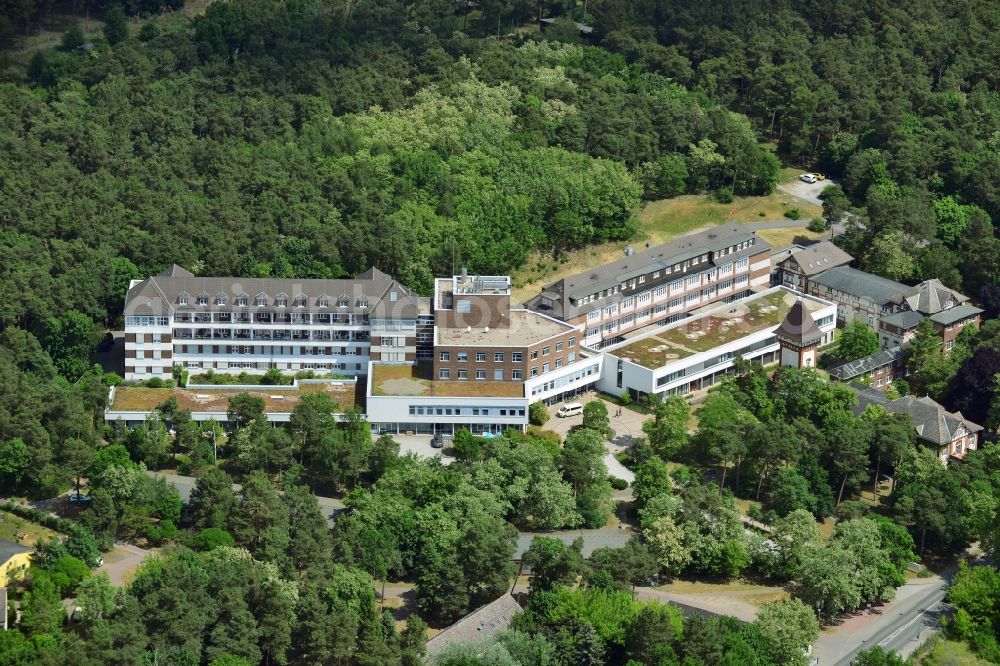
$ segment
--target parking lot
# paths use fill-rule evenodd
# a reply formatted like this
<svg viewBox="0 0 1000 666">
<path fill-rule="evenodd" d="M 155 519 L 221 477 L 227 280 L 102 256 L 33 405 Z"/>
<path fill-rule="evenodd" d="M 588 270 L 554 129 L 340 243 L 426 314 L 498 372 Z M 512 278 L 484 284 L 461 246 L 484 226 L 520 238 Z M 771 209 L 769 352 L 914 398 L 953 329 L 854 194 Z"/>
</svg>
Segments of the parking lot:
<svg viewBox="0 0 1000 666">
<path fill-rule="evenodd" d="M 443 464 L 448 465 L 456 459 L 450 453 L 450 438 L 445 439 L 445 449 L 435 449 L 430 446 L 432 435 L 409 435 L 399 434 L 392 437 L 400 443 L 400 455 L 406 455 L 411 452 L 418 457 L 425 458 L 437 456 L 441 457 Z"/>
</svg>

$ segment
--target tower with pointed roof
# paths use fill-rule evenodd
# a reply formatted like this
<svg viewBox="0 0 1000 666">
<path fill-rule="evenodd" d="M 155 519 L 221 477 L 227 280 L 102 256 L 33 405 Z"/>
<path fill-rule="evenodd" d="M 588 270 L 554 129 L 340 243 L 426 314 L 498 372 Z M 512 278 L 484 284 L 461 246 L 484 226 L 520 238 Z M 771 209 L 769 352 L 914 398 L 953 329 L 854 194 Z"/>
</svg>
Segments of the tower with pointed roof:
<svg viewBox="0 0 1000 666">
<path fill-rule="evenodd" d="M 801 368 L 816 367 L 817 349 L 824 335 L 800 298 L 792 307 L 776 331 L 780 347 L 780 365 Z"/>
</svg>

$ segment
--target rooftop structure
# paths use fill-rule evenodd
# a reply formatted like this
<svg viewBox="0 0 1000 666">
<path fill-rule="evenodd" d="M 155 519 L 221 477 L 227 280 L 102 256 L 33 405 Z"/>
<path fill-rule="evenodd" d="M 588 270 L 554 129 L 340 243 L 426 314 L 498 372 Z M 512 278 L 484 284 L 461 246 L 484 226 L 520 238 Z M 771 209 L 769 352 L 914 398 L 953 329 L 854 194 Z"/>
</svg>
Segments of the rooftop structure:
<svg viewBox="0 0 1000 666">
<path fill-rule="evenodd" d="M 718 307 L 707 313 L 669 325 L 646 336 L 612 348 L 615 355 L 650 369 L 658 368 L 670 362 L 703 352 L 779 325 L 797 301 L 797 295 L 793 292 L 780 289 L 748 298 L 742 301 Z M 810 311 L 816 311 L 824 307 L 824 303 L 814 299 L 802 300 L 803 307 Z"/>
<path fill-rule="evenodd" d="M 521 608 L 515 599 L 509 593 L 467 615 L 442 631 L 427 642 L 426 647 L 428 656 L 432 657 L 440 652 L 448 645 L 459 642 L 464 643 L 483 644 L 493 635 L 509 627 L 514 616 L 521 612 Z"/>
<path fill-rule="evenodd" d="M 576 330 L 575 327 L 527 310 L 510 310 L 506 327 L 486 326 L 481 327 L 449 328 L 439 327 L 436 332 L 436 341 L 438 345 L 450 346 L 525 347 L 560 334 Z"/>
</svg>

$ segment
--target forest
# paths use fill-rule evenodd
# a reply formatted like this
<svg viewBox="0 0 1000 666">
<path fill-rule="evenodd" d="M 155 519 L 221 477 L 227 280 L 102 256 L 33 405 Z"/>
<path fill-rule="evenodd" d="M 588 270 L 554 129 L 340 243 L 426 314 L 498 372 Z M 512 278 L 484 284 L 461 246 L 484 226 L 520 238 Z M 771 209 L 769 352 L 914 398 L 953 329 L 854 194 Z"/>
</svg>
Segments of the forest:
<svg viewBox="0 0 1000 666">
<path fill-rule="evenodd" d="M 948 356 L 925 330 L 911 344 L 910 391 L 929 394 L 995 432 L 1000 423 L 1000 330 L 1000 243 L 992 224 L 1000 215 L 999 7 L 987 0 L 793 3 L 594 0 L 588 3 L 483 0 L 470 12 L 447 0 L 216 1 L 193 19 L 175 12 L 182 2 L 75 2 L 72 9 L 102 17 L 105 28 L 90 42 L 72 25 L 55 48 L 39 48 L 21 62 L 12 54 L 65 3 L 23 1 L 0 6 L 0 96 L 0 486 L 30 498 L 50 497 L 88 479 L 91 502 L 61 540 L 43 544 L 23 592 L 20 631 L 0 633 L 0 664 L 418 664 L 423 657 L 426 623 L 439 628 L 510 589 L 517 531 L 601 526 L 611 517 L 613 484 L 602 461 L 608 413 L 593 409 L 565 442 L 539 429 L 487 441 L 461 434 L 452 467 L 399 454 L 398 442 L 372 436 L 360 413 L 334 424 L 330 405 L 304 400 L 288 427 L 270 428 L 250 395 L 233 399 L 229 432 L 209 431 L 168 400 L 144 426 L 128 431 L 103 425 L 109 377 L 87 360 L 105 328 L 118 325 L 127 284 L 177 262 L 202 275 L 341 277 L 375 265 L 426 295 L 434 277 L 465 264 L 472 272 L 508 273 L 537 255 L 555 263 L 570 250 L 641 237 L 635 214 L 644 201 L 705 192 L 719 198 L 772 192 L 782 163 L 822 170 L 840 181 L 823 194 L 824 217 L 844 224 L 837 240 L 868 270 L 906 283 L 933 277 L 976 298 L 987 312 L 984 327 L 964 333 Z M 624 459 L 635 472 L 635 540 L 583 556 L 579 545 L 537 538 L 524 557 L 534 571 L 523 614 L 480 655 L 461 645 L 437 658 L 443 664 L 800 664 L 823 622 L 892 599 L 910 560 L 951 558 L 975 539 L 994 552 L 999 542 L 1000 466 L 994 446 L 943 469 L 901 420 L 874 409 L 855 417 L 850 396 L 810 374 L 743 368 L 702 406 L 693 434 L 687 405 L 671 400 L 652 406 L 645 441 Z M 635 601 L 631 591 L 657 577 L 742 575 L 786 585 L 793 599 L 764 606 L 755 624 L 682 617 L 671 606 Z M 957 613 L 948 633 L 998 663 L 999 584 L 994 567 L 961 568 L 950 596 Z M 166 548 L 125 588 L 89 571 L 116 539 Z M 417 611 L 401 631 L 375 598 L 375 580 L 412 580 Z M 173 487 L 146 474 L 173 464 L 199 479 L 187 507 Z M 567 19 L 541 33 L 522 31 L 540 13 L 584 20 L 598 35 L 585 42 Z M 892 490 L 875 512 L 855 498 L 883 473 L 892 473 Z M 342 495 L 347 509 L 329 531 L 312 492 Z M 739 500 L 781 538 L 756 538 L 741 529 Z M 68 624 L 61 600 L 70 596 L 82 611 Z M 817 522 L 832 516 L 837 528 L 821 536 Z M 223 437 L 222 465 L 209 441 Z M 896 664 L 876 653 L 865 664 Z"/>
</svg>

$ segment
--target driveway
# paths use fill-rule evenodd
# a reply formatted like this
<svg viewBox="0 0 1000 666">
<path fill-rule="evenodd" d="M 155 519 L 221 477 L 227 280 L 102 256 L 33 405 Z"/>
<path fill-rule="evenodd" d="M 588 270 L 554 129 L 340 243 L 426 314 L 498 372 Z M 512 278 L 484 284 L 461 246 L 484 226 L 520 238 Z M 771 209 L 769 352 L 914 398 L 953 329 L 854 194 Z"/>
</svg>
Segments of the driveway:
<svg viewBox="0 0 1000 666">
<path fill-rule="evenodd" d="M 829 186 L 837 183 L 829 179 L 810 184 L 802 181 L 797 178 L 791 181 L 779 183 L 777 187 L 780 191 L 821 206 L 823 201 L 818 196 Z"/>
<path fill-rule="evenodd" d="M 650 417 L 623 407 L 621 416 L 614 416 L 620 407 L 592 393 L 578 397 L 576 401 L 586 404 L 594 400 L 603 401 L 609 413 L 609 423 L 615 434 L 612 440 L 605 443 L 607 451 L 604 461 L 611 475 L 625 480 L 631 484 L 634 479 L 634 474 L 620 463 L 614 456 L 630 447 L 636 438 L 645 437 L 641 424 Z M 543 427 L 558 433 L 564 438 L 572 428 L 582 424 L 582 415 L 560 418 L 556 414 L 562 402 L 549 407 L 550 420 Z"/>
<path fill-rule="evenodd" d="M 137 569 L 149 555 L 154 554 L 156 550 L 149 550 L 119 542 L 114 545 L 113 549 L 103 555 L 104 564 L 96 570 L 96 573 L 107 573 L 113 586 L 120 587 L 126 585 L 131 582 Z"/>
</svg>

